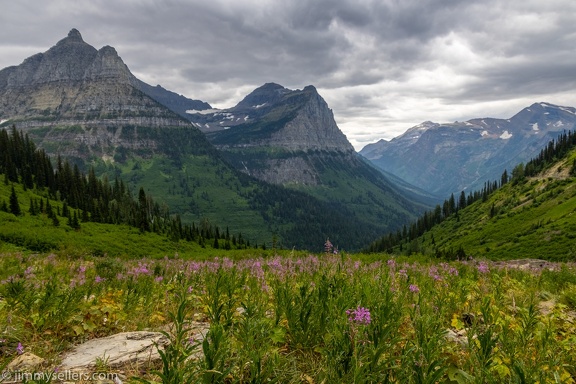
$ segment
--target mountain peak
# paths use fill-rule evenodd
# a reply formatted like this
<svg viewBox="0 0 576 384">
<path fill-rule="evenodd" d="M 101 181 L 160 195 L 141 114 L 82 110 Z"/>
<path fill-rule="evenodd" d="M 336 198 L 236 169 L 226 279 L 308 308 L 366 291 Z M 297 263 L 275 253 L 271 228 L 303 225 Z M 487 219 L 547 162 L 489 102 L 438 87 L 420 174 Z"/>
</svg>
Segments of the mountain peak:
<svg viewBox="0 0 576 384">
<path fill-rule="evenodd" d="M 234 109 L 239 110 L 251 110 L 254 108 L 260 108 L 264 106 L 270 106 L 279 102 L 284 94 L 291 91 L 278 84 L 274 83 L 267 83 L 257 88 L 244 98 Z"/>
<path fill-rule="evenodd" d="M 312 85 L 307 85 L 309 86 L 304 87 L 303 91 L 305 91 L 316 92 L 317 94 L 317 89 Z"/>
<path fill-rule="evenodd" d="M 68 34 L 68 38 L 72 40 L 81 41 L 83 41 L 82 37 L 80 33 L 77 29 L 74 28 L 70 30 L 70 31 Z"/>
<path fill-rule="evenodd" d="M 73 28 L 64 39 L 60 40 L 57 44 L 57 46 L 60 46 L 65 44 L 76 43 L 85 43 L 80 33 L 77 29 Z"/>
</svg>

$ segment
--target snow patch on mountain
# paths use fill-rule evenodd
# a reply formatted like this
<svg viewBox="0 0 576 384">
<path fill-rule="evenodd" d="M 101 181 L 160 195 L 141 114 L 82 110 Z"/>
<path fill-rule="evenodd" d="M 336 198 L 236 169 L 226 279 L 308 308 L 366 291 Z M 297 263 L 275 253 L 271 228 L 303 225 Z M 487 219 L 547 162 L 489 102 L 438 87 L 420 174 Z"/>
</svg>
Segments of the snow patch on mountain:
<svg viewBox="0 0 576 384">
<path fill-rule="evenodd" d="M 205 110 L 186 110 L 186 113 L 189 114 L 199 114 L 203 115 L 215 113 L 221 111 L 218 109 L 207 109 Z"/>
<path fill-rule="evenodd" d="M 500 136 L 501 139 L 505 140 L 509 139 L 514 135 L 510 134 L 506 129 Z"/>
<path fill-rule="evenodd" d="M 573 108 L 561 107 L 557 107 L 560 109 L 571 114 L 572 114 L 576 115 L 576 113 L 574 109 Z"/>
<path fill-rule="evenodd" d="M 532 125 L 532 130 L 535 131 L 539 131 L 538 123 L 537 122 L 533 124 Z"/>
</svg>

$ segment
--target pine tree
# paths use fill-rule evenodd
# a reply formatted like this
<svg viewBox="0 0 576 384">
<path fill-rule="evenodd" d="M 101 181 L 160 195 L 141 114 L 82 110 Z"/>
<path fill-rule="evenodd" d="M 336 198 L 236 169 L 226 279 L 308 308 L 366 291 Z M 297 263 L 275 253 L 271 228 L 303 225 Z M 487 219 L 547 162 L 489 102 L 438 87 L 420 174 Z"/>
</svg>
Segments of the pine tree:
<svg viewBox="0 0 576 384">
<path fill-rule="evenodd" d="M 45 207 L 46 213 L 48 217 L 48 218 L 52 218 L 54 215 L 54 213 L 52 207 L 48 198 L 47 197 Z"/>
<path fill-rule="evenodd" d="M 80 225 L 76 211 L 74 211 L 72 221 L 72 226 L 74 229 L 78 230 L 80 229 Z"/>
<path fill-rule="evenodd" d="M 22 213 L 21 212 L 19 204 L 16 193 L 13 185 L 11 189 L 11 194 L 9 200 L 10 212 L 15 215 L 18 216 Z"/>
<path fill-rule="evenodd" d="M 37 214 L 35 202 L 32 198 L 30 198 L 30 202 L 29 211 L 30 215 L 35 216 Z"/>
</svg>

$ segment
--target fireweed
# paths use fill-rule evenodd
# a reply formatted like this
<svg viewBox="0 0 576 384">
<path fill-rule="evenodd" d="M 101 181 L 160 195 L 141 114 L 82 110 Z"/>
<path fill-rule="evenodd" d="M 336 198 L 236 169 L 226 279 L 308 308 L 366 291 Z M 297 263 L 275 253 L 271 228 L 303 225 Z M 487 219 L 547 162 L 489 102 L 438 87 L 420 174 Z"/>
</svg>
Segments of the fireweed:
<svg viewBox="0 0 576 384">
<path fill-rule="evenodd" d="M 85 257 L 71 260 L 57 255 L 3 255 L 0 259 L 0 310 L 4 315 L 0 319 L 0 366 L 16 357 L 19 345 L 49 360 L 78 342 L 127 330 L 160 329 L 170 323 L 179 322 L 186 326 L 169 336 L 178 338 L 180 344 L 166 353 L 169 370 L 157 372 L 161 381 L 180 380 L 191 382 L 274 382 L 379 383 L 488 382 L 507 383 L 527 381 L 571 383 L 576 376 L 574 346 L 576 342 L 575 309 L 576 273 L 573 265 L 546 263 L 528 270 L 518 270 L 502 262 L 467 260 L 463 261 L 418 263 L 402 259 L 387 259 L 366 263 L 343 254 L 335 255 L 331 252 L 301 257 L 258 257 L 236 261 L 226 258 L 201 261 L 178 258 L 158 260 L 127 260 Z M 210 323 L 204 342 L 189 331 L 190 320 Z M 193 352 L 199 358 L 187 359 Z"/>
</svg>

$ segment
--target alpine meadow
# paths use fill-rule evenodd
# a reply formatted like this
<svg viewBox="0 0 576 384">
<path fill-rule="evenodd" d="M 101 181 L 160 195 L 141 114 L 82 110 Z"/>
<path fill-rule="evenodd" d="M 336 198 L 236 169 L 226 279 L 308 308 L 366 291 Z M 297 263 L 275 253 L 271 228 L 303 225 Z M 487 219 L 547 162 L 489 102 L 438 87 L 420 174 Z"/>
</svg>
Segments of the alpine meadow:
<svg viewBox="0 0 576 384">
<path fill-rule="evenodd" d="M 475 119 L 447 124 L 426 122 L 389 141 L 381 140 L 357 152 L 337 125 L 334 112 L 313 84 L 294 90 L 270 81 L 252 91 L 233 107 L 222 109 L 139 80 L 110 45 L 97 49 L 86 43 L 78 30 L 74 29 L 47 51 L 29 57 L 21 64 L 0 70 L 0 370 L 0 383 L 284 383 L 330 384 L 335 383 L 478 383 L 576 383 L 576 108 L 536 102 L 510 119 Z"/>
</svg>

